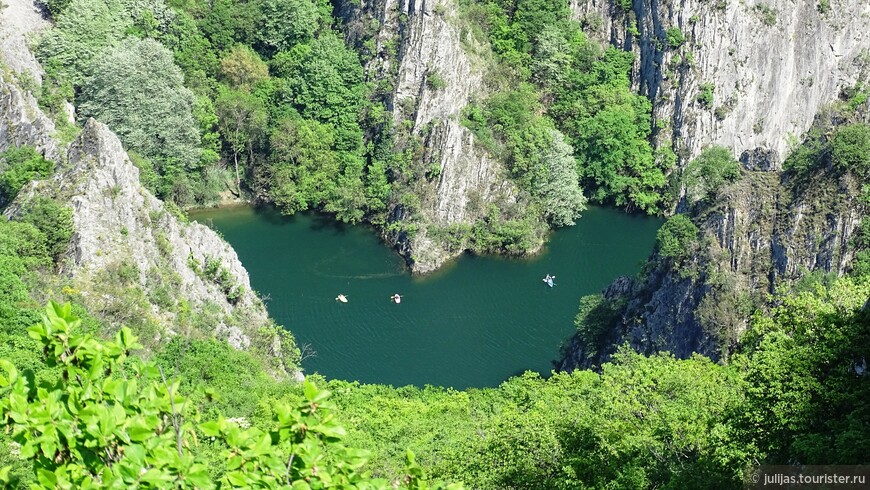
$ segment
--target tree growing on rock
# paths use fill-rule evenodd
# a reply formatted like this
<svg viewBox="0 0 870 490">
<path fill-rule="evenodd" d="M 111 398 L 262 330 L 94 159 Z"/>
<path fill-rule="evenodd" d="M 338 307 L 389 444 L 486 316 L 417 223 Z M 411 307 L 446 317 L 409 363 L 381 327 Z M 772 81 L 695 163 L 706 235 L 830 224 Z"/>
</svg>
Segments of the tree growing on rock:
<svg viewBox="0 0 870 490">
<path fill-rule="evenodd" d="M 153 161 L 165 184 L 174 176 L 194 168 L 200 160 L 199 133 L 193 114 L 194 95 L 184 86 L 182 72 L 174 63 L 172 53 L 158 42 L 150 39 L 126 39 L 117 48 L 108 50 L 91 64 L 88 71 L 90 75 L 82 88 L 79 111 L 82 118 L 92 117 L 108 125 L 128 148 Z"/>
</svg>

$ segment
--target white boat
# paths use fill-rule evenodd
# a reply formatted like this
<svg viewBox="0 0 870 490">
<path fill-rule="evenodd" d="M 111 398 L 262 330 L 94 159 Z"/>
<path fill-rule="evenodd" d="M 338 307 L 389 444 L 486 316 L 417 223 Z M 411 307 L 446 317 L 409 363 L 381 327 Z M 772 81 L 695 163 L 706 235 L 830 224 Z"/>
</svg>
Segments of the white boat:
<svg viewBox="0 0 870 490">
<path fill-rule="evenodd" d="M 399 294 L 395 294 L 390 298 L 397 304 L 399 304 L 401 301 L 401 297 Z"/>
<path fill-rule="evenodd" d="M 336 298 L 336 300 L 343 303 L 347 303 L 348 301 L 347 297 L 344 295 L 343 294 L 339 294 Z"/>
</svg>

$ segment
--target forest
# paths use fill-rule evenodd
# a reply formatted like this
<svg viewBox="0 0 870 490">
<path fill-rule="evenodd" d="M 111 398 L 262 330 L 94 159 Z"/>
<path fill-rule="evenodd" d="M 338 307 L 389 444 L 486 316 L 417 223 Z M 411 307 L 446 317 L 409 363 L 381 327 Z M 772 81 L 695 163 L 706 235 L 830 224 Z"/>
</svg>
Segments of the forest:
<svg viewBox="0 0 870 490">
<path fill-rule="evenodd" d="M 808 271 L 801 280 L 780 283 L 746 312 L 747 324 L 718 361 L 699 355 L 680 359 L 668 352 L 637 353 L 630 345 L 600 345 L 622 310 L 600 295 L 578 298 L 577 336 L 591 351 L 614 349 L 608 361 L 592 369 L 515 376 L 495 388 L 392 387 L 309 375 L 301 383 L 255 354 L 205 335 L 207 319 L 179 303 L 184 330 L 200 333 L 156 341 L 152 326 L 136 316 L 161 298 L 127 296 L 110 311 L 90 311 L 60 278 L 74 231 L 73 209 L 49 198 L 35 198 L 0 223 L 0 482 L 7 488 L 185 488 L 534 489 L 743 488 L 746 472 L 758 464 L 865 464 L 870 435 L 867 347 L 870 343 L 870 218 L 864 213 L 847 244 L 854 255 L 845 274 Z M 107 124 L 120 137 L 145 186 L 183 220 L 184 210 L 238 200 L 274 206 L 287 215 L 312 210 L 346 223 L 368 223 L 384 234 L 395 230 L 394 209 L 420 213 L 416 182 L 437 180 L 440 166 L 420 167 L 423 138 L 393 116 L 393 80 L 374 76 L 365 69 L 374 58 L 396 59 L 396 48 L 379 51 L 364 39 L 349 43 L 335 6 L 326 0 L 44 0 L 41 6 L 54 25 L 35 41 L 34 53 L 46 72 L 41 87 L 32 82 L 40 107 L 54 118 L 62 144 L 73 140 L 89 117 Z M 589 203 L 669 218 L 660 229 L 646 276 L 658 265 L 694 280 L 704 212 L 747 173 L 730 149 L 713 144 L 681 164 L 672 146 L 653 144 L 659 128 L 650 99 L 632 88 L 633 53 L 589 40 L 581 23 L 571 19 L 567 0 L 461 0 L 457 12 L 491 48 L 490 91 L 463 107 L 461 121 L 487 153 L 503 165 L 526 206 L 514 217 L 492 204 L 477 222 L 443 229 L 443 238 L 474 252 L 523 255 L 552 228 L 573 225 Z M 870 125 L 866 123 L 867 90 L 860 87 L 838 100 L 834 125 L 817 125 L 795 141 L 781 171 L 796 189 L 811 187 L 821 173 L 858 184 L 862 209 L 870 205 Z M 48 178 L 65 163 L 50 161 L 29 145 L 0 152 L 0 210 L 6 210 L 30 181 Z M 127 291 L 139 272 L 121 267 L 105 283 Z M 686 41 L 682 31 L 670 29 L 661 49 L 677 49 Z M 428 90 L 445 89 L 438 73 L 427 73 Z M 713 107 L 712 88 L 691 103 Z M 74 103 L 77 120 L 66 120 L 66 102 Z M 228 299 L 241 293 L 227 278 Z"/>
</svg>

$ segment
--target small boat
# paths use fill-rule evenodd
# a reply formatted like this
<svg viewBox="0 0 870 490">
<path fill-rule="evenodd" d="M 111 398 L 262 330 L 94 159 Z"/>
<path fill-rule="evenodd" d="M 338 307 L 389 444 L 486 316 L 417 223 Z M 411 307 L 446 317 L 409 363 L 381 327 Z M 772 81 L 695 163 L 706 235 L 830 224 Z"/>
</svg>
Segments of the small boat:
<svg viewBox="0 0 870 490">
<path fill-rule="evenodd" d="M 541 279 L 551 288 L 555 286 L 554 280 L 556 276 L 552 276 L 548 274 L 545 278 Z"/>
<path fill-rule="evenodd" d="M 348 301 L 347 297 L 344 295 L 343 294 L 339 294 L 336 298 L 336 300 L 343 303 L 347 303 Z"/>
<path fill-rule="evenodd" d="M 391 296 L 391 300 L 398 304 L 401 302 L 401 296 L 398 294 L 393 294 L 395 295 Z"/>
</svg>

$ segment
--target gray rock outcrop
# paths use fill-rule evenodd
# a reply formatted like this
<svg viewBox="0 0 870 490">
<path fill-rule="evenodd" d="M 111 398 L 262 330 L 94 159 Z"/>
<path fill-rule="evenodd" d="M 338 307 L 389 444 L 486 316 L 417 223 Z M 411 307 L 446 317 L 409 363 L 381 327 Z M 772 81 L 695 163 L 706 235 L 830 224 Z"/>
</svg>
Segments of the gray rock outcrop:
<svg viewBox="0 0 870 490">
<path fill-rule="evenodd" d="M 616 323 L 608 326 L 607 335 L 596 346 L 576 335 L 566 349 L 559 368 L 563 370 L 597 366 L 608 359 L 615 346 L 628 342 L 637 351 L 649 354 L 664 350 L 684 359 L 696 352 L 717 359 L 727 355 L 735 347 L 754 307 L 766 307 L 768 294 L 774 293 L 777 286 L 792 283 L 812 271 L 841 275 L 848 271 L 854 254 L 851 238 L 869 209 L 861 199 L 860 183 L 849 174 L 841 175 L 827 168 L 805 182 L 774 172 L 747 172 L 741 180 L 721 190 L 711 205 L 704 206 L 693 219 L 700 229 L 699 240 L 689 258 L 678 265 L 659 256 L 652 256 L 645 278 L 631 281 L 623 277 L 603 293 L 607 299 L 620 305 Z"/>
<path fill-rule="evenodd" d="M 4 211 L 5 218 L 16 218 L 37 199 L 50 199 L 72 208 L 73 234 L 65 255 L 58 262 L 57 278 L 65 295 L 73 295 L 94 314 L 111 324 L 132 320 L 150 327 L 139 334 L 148 345 L 179 333 L 194 336 L 215 335 L 237 348 L 255 350 L 275 370 L 294 370 L 298 357 L 292 337 L 271 322 L 263 304 L 251 288 L 248 275 L 233 249 L 212 230 L 197 223 L 186 223 L 141 185 L 138 170 L 131 162 L 118 137 L 104 124 L 89 119 L 77 138 L 67 147 L 58 143 L 53 122 L 40 110 L 32 93 L 22 88 L 20 76 L 0 68 L 0 151 L 23 145 L 33 146 L 47 158 L 58 164 L 56 173 L 45 180 L 30 182 Z M 16 45 L 0 53 L 6 65 L 21 56 Z M 29 26 L 16 24 L 19 34 Z M 12 4 L 20 7 L 26 0 L 14 0 Z M 58 299 L 47 291 L 47 297 Z"/>
<path fill-rule="evenodd" d="M 41 84 L 43 74 L 43 70 L 28 47 L 29 37 L 48 27 L 49 23 L 43 18 L 32 0 L 8 0 L 0 4 L 0 50 L 3 62 L 12 72 L 29 79 L 37 85 Z"/>
<path fill-rule="evenodd" d="M 416 179 L 413 191 L 421 199 L 419 212 L 407 213 L 400 206 L 391 214 L 394 221 L 416 220 L 414 232 L 387 233 L 386 238 L 394 243 L 416 274 L 430 272 L 461 253 L 462 249 L 450 249 L 443 241 L 432 237 L 432 231 L 458 224 L 472 224 L 484 215 L 487 205 L 517 206 L 519 192 L 501 164 L 476 143 L 474 134 L 460 123 L 462 111 L 470 101 L 482 99 L 486 94 L 486 69 L 491 52 L 486 42 L 478 42 L 463 28 L 456 0 L 363 0 L 359 2 L 339 2 L 338 14 L 342 17 L 347 36 L 353 44 L 365 39 L 374 44 L 375 55 L 365 66 L 371 80 L 391 83 L 392 89 L 385 97 L 392 113 L 393 125 L 402 136 L 397 139 L 397 152 L 418 145 L 413 164 L 422 173 L 436 169 L 437 179 Z"/>
<path fill-rule="evenodd" d="M 571 0 L 573 14 L 600 41 L 634 52 L 637 56 L 634 79 L 637 88 L 654 102 L 654 119 L 667 124 L 658 132 L 659 144 L 673 145 L 684 161 L 698 155 L 703 148 L 715 144 L 732 149 L 735 155 L 765 155 L 765 167 L 778 169 L 793 143 L 808 130 L 820 109 L 838 98 L 843 91 L 868 80 L 870 73 L 870 3 L 839 0 L 820 2 L 816 0 L 682 0 L 678 1 L 632 0 L 630 11 L 624 11 L 609 0 Z M 673 47 L 668 40 L 668 29 L 677 29 L 686 39 L 682 45 Z M 708 106 L 698 101 L 699 95 L 709 89 L 713 100 Z"/>
<path fill-rule="evenodd" d="M 32 93 L 21 89 L 14 81 L 11 74 L 0 71 L 0 152 L 6 151 L 11 147 L 26 145 L 33 146 L 48 159 L 54 161 L 61 161 L 62 154 L 56 142 L 52 136 L 55 130 L 55 124 L 39 110 L 37 103 Z"/>
</svg>

